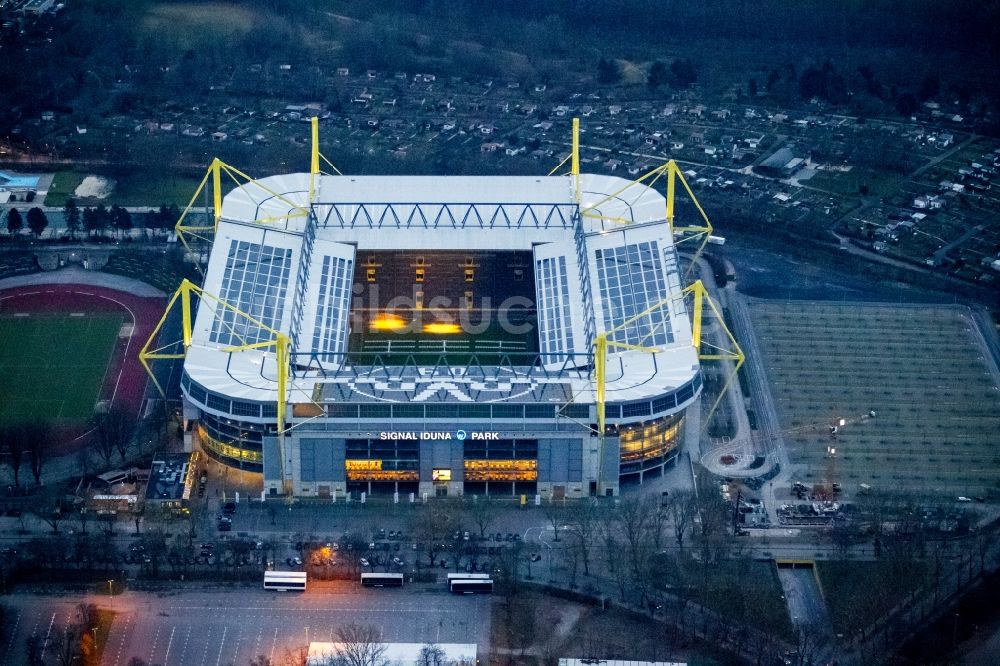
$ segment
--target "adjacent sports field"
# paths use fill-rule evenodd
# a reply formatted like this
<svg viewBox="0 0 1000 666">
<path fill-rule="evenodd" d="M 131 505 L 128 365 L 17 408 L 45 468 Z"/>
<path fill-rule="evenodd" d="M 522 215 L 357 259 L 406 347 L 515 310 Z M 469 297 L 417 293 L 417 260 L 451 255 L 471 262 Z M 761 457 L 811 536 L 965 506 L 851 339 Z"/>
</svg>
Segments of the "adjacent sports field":
<svg viewBox="0 0 1000 666">
<path fill-rule="evenodd" d="M 86 312 L 78 316 L 67 314 L 43 314 L 32 312 L 22 316 L 7 315 L 0 317 L 0 421 L 6 423 L 19 420 L 78 421 L 87 419 L 93 412 L 123 321 L 122 314 Z"/>
</svg>

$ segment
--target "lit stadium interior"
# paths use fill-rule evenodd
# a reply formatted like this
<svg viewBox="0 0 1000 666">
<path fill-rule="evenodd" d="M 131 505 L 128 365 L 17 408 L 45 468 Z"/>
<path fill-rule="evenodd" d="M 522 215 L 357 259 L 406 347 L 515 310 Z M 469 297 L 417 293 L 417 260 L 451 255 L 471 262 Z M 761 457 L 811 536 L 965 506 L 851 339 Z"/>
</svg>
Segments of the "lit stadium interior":
<svg viewBox="0 0 1000 666">
<path fill-rule="evenodd" d="M 535 304 L 535 283 L 531 252 L 518 251 L 470 252 L 431 251 L 380 251 L 359 252 L 355 270 L 350 322 L 349 352 L 377 353 L 381 355 L 474 354 L 481 357 L 504 353 L 536 353 L 538 349 L 537 315 Z"/>
</svg>

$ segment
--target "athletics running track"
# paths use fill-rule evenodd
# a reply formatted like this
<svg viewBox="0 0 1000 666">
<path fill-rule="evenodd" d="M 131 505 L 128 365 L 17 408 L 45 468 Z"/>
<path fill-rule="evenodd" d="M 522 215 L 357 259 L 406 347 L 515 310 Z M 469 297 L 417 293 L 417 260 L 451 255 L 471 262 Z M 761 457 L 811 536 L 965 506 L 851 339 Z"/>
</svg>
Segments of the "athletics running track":
<svg viewBox="0 0 1000 666">
<path fill-rule="evenodd" d="M 124 323 L 133 323 L 132 336 L 118 338 L 107 368 L 99 399 L 123 408 L 138 420 L 143 404 L 148 378 L 138 359 L 138 353 L 163 313 L 166 301 L 161 297 L 144 297 L 105 287 L 80 284 L 54 283 L 22 286 L 0 289 L 0 315 L 11 315 L 17 313 L 40 313 L 103 312 L 123 314 Z M 82 443 L 87 423 L 65 425 L 60 429 L 55 453 L 69 453 Z"/>
</svg>

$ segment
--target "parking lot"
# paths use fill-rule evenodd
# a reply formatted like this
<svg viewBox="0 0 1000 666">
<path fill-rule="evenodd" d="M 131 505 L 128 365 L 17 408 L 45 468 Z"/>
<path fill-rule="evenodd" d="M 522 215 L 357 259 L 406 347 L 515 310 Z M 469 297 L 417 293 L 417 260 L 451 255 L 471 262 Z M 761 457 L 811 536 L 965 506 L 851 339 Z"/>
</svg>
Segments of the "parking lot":
<svg viewBox="0 0 1000 666">
<path fill-rule="evenodd" d="M 996 446 L 996 433 L 1000 425 L 1000 397 L 996 368 L 987 354 L 977 327 L 964 308 L 945 306 L 913 307 L 879 304 L 751 300 L 750 309 L 795 474 L 806 486 L 823 481 L 839 481 L 847 492 L 856 492 L 862 483 L 877 488 L 966 496 L 984 496 L 1000 481 L 1000 453 Z M 844 419 L 835 433 L 830 428 Z"/>
<path fill-rule="evenodd" d="M 378 626 L 385 641 L 478 643 L 483 651 L 489 634 L 489 598 L 481 595 L 452 596 L 437 586 L 394 590 L 386 589 L 364 590 L 355 584 L 312 586 L 305 594 L 268 592 L 260 590 L 193 592 L 156 596 L 149 594 L 127 593 L 109 602 L 116 615 L 102 661 L 103 666 L 125 666 L 133 656 L 161 666 L 244 664 L 258 654 L 279 661 L 288 650 L 302 647 L 312 640 L 332 641 L 337 627 L 352 622 Z M 7 601 L 13 607 L 12 634 L 1 650 L 3 664 L 25 663 L 25 640 L 32 635 L 50 639 L 49 657 L 52 653 L 51 640 L 72 619 L 75 605 L 86 598 L 18 596 Z M 103 608 L 109 608 L 108 597 L 91 598 Z"/>
</svg>

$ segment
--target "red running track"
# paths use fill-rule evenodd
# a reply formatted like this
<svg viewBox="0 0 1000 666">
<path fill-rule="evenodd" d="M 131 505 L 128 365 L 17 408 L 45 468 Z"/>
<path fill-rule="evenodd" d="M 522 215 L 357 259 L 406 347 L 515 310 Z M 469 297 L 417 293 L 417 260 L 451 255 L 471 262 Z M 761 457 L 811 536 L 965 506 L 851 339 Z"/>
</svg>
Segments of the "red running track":
<svg viewBox="0 0 1000 666">
<path fill-rule="evenodd" d="M 146 389 L 148 378 L 138 358 L 138 353 L 162 315 L 166 300 L 160 297 L 143 297 L 103 287 L 75 284 L 42 284 L 0 290 L 0 314 L 31 313 L 111 312 L 123 314 L 125 323 L 133 323 L 132 337 L 118 338 L 107 369 L 99 398 L 124 408 L 138 420 Z M 81 437 L 86 431 L 87 423 L 74 423 L 59 427 L 56 447 L 60 453 L 68 453 L 78 448 L 85 440 Z"/>
</svg>

